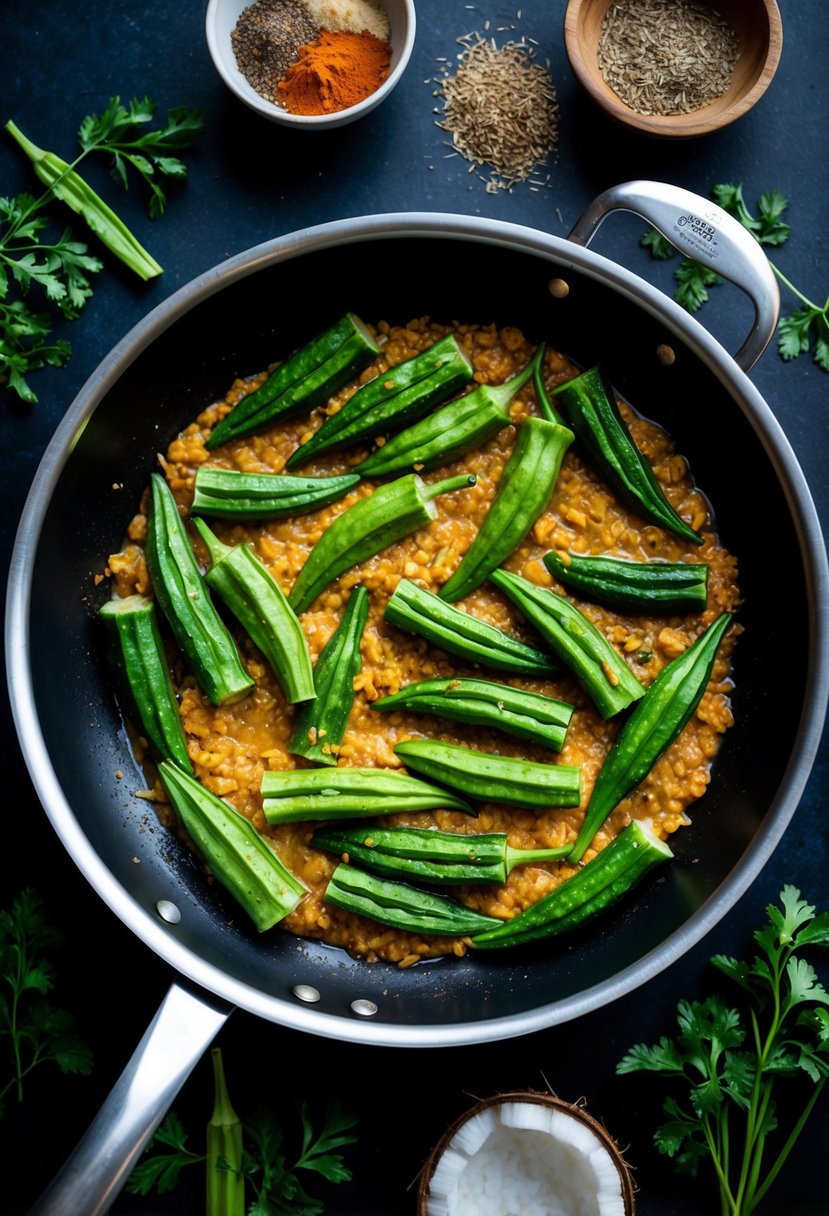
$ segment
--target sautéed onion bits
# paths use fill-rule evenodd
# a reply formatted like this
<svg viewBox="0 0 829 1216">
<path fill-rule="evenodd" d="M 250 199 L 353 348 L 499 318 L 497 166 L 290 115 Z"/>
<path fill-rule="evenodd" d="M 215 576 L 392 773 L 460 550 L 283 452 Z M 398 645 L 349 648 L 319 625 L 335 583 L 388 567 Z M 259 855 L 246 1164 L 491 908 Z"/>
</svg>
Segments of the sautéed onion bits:
<svg viewBox="0 0 829 1216">
<path fill-rule="evenodd" d="M 430 481 L 472 472 L 476 485 L 438 499 L 435 520 L 338 577 L 300 617 L 314 663 L 340 620 L 351 590 L 362 584 L 369 593 L 368 617 L 361 641 L 362 667 L 354 679 L 355 699 L 336 759 L 339 766 L 401 770 L 396 743 L 423 737 L 532 761 L 580 766 L 582 779 L 581 806 L 536 809 L 480 802 L 477 818 L 452 809 L 386 816 L 384 826 L 435 827 L 457 833 L 506 832 L 514 849 L 554 849 L 574 842 L 597 774 L 618 730 L 617 719 L 603 721 L 572 675 L 520 677 L 478 670 L 383 620 L 385 606 L 403 577 L 437 594 L 460 562 L 483 520 L 515 441 L 516 425 L 507 425 L 475 451 L 423 477 Z M 631 559 L 705 562 L 709 567 L 708 602 L 702 611 L 646 616 L 568 596 L 611 643 L 646 687 L 722 613 L 733 611 L 739 603 L 736 559 L 719 543 L 704 497 L 694 487 L 690 471 L 667 433 L 620 402 L 623 415 L 674 508 L 704 537 L 697 546 L 645 521 L 616 498 L 574 444 L 567 452 L 548 508 L 504 566 L 537 584 L 563 592 L 542 561 L 551 550 Z M 405 967 L 423 958 L 467 953 L 468 939 L 402 932 L 324 903 L 325 888 L 340 859 L 313 846 L 312 837 L 320 822 L 266 824 L 260 787 L 264 772 L 310 767 L 289 751 L 295 713 L 261 654 L 234 622 L 230 622 L 254 690 L 235 704 L 212 706 L 166 635 L 170 665 L 193 770 L 204 787 L 230 802 L 273 846 L 284 864 L 309 890 L 280 926 L 299 936 L 319 939 L 365 961 L 386 960 Z M 443 325 L 422 317 L 402 326 L 383 322 L 368 326 L 383 351 L 379 359 L 321 407 L 306 415 L 207 450 L 205 442 L 216 423 L 266 379 L 267 373 L 232 384 L 225 399 L 211 405 L 170 443 L 160 467 L 186 519 L 197 469 L 203 465 L 258 473 L 282 472 L 290 454 L 363 383 L 453 332 L 473 364 L 475 383 L 501 384 L 522 369 L 538 349 L 517 328 L 467 324 Z M 704 794 L 723 734 L 731 724 L 729 660 L 738 628 L 731 628 L 721 646 L 704 696 L 688 724 L 637 787 L 614 808 L 584 857 L 588 861 L 634 819 L 663 840 L 690 821 L 686 809 Z M 571 703 L 575 707 L 561 752 L 482 726 L 405 712 L 371 713 L 371 704 L 417 680 L 486 677 Z M 335 518 L 381 483 L 361 479 L 342 499 L 299 517 L 251 521 L 210 520 L 213 531 L 228 546 L 248 542 L 287 595 L 312 547 Z M 448 893 L 480 913 L 509 920 L 575 874 L 578 868 L 563 860 L 517 866 L 502 885 L 451 887 Z M 153 594 L 143 552 L 149 494 L 128 527 L 128 543 L 108 560 L 114 595 Z M 462 608 L 526 644 L 539 647 L 540 639 L 504 595 L 486 582 L 466 598 Z M 324 455 L 301 471 L 311 477 L 347 473 L 373 450 L 369 443 Z M 562 354 L 546 349 L 543 376 L 549 391 L 582 371 Z M 511 402 L 512 422 L 538 411 L 531 379 Z M 158 779 L 152 792 L 165 823 L 174 819 Z M 197 557 L 206 556 L 193 532 Z"/>
</svg>

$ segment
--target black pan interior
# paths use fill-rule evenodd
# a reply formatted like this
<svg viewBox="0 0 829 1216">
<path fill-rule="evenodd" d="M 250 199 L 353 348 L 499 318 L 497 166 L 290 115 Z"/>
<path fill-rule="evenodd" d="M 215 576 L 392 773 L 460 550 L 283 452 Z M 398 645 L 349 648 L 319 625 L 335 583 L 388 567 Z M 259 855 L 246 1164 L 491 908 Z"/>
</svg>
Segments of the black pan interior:
<svg viewBox="0 0 829 1216">
<path fill-rule="evenodd" d="M 537 255 L 457 238 L 405 236 L 320 249 L 261 269 L 201 301 L 152 341 L 106 394 L 70 453 L 48 510 L 33 572 L 31 647 L 34 688 L 46 744 L 74 814 L 105 865 L 135 900 L 153 916 L 158 899 L 170 898 L 182 908 L 182 922 L 169 931 L 203 960 L 260 992 L 288 1000 L 296 982 L 318 987 L 321 1011 L 346 1015 L 355 996 L 376 1001 L 377 1021 L 421 1027 L 510 1017 L 581 993 L 638 961 L 676 931 L 724 884 L 772 813 L 795 739 L 806 687 L 808 659 L 808 594 L 795 521 L 766 448 L 720 378 L 662 323 L 621 293 L 581 272 L 558 269 Z M 692 808 L 693 825 L 672 840 L 677 862 L 624 906 L 574 939 L 516 953 L 434 962 L 408 970 L 355 963 L 344 954 L 276 931 L 258 938 L 217 888 L 208 888 L 186 849 L 158 825 L 153 808 L 133 795 L 145 783 L 134 762 L 107 668 L 105 638 L 95 612 L 106 590 L 94 582 L 109 553 L 116 550 L 157 457 L 181 426 L 227 390 L 235 376 L 253 373 L 308 339 L 348 308 L 371 321 L 404 322 L 414 317 L 517 325 L 586 365 L 600 360 L 631 404 L 675 435 L 700 487 L 714 504 L 722 540 L 739 556 L 743 631 L 736 653 L 735 726 L 727 735 L 708 794 Z M 769 576 L 769 555 L 787 555 L 785 586 Z M 570 294 L 559 300 L 547 288 L 554 273 L 567 279 Z M 655 355 L 668 342 L 677 358 L 667 367 Z"/>
</svg>

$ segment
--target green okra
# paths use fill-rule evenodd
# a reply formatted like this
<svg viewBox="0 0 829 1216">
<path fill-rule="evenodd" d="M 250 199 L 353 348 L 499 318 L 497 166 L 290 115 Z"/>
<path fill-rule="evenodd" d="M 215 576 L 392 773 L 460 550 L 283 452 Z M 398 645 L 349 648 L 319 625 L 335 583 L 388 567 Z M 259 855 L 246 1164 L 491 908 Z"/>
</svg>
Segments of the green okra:
<svg viewBox="0 0 829 1216">
<path fill-rule="evenodd" d="M 409 684 L 397 692 L 372 703 L 371 711 L 384 712 L 403 710 L 410 712 L 431 714 L 451 720 L 485 726 L 540 743 L 557 751 L 561 750 L 574 708 L 566 702 L 537 693 L 485 680 L 454 678 L 441 678 Z"/>
<path fill-rule="evenodd" d="M 172 805 L 180 817 L 183 826 L 216 878 L 244 908 L 260 932 L 273 926 L 294 910 L 308 889 L 288 870 L 275 851 L 249 821 L 227 802 L 207 789 L 193 776 L 182 771 L 166 759 L 159 766 L 159 774 Z"/>
<path fill-rule="evenodd" d="M 522 542 L 545 509 L 555 486 L 564 456 L 574 437 L 569 429 L 545 418 L 529 417 L 520 425 L 515 445 L 499 481 L 495 497 L 472 543 L 447 583 L 441 588 L 440 597 L 450 603 L 462 599 L 478 587 Z"/>
<path fill-rule="evenodd" d="M 579 766 L 559 764 L 546 764 L 484 752 L 463 746 L 427 739 L 410 739 L 397 744 L 394 749 L 405 765 L 433 781 L 446 786 L 458 794 L 474 800 L 541 808 L 575 806 L 579 804 L 581 792 L 581 770 Z"/>
<path fill-rule="evenodd" d="M 296 613 L 305 612 L 321 592 L 341 574 L 356 565 L 371 558 L 390 545 L 436 519 L 437 509 L 433 500 L 440 495 L 475 485 L 475 475 L 461 475 L 431 484 L 424 483 L 416 474 L 408 474 L 377 488 L 372 494 L 357 501 L 338 516 L 322 535 L 311 551 L 295 582 L 289 598 Z"/>
<path fill-rule="evenodd" d="M 584 821 L 568 859 L 574 863 L 580 860 L 610 813 L 645 777 L 659 757 L 678 736 L 697 708 L 709 681 L 719 645 L 732 619 L 732 614 L 723 612 L 689 648 L 663 667 L 623 725 L 604 761 L 594 784 Z"/>
<path fill-rule="evenodd" d="M 512 870 L 520 865 L 539 864 L 560 859 L 567 854 L 569 846 L 547 849 L 517 849 L 509 847 L 507 833 L 484 833 L 460 834 L 429 828 L 385 828 L 372 825 L 345 827 L 329 825 L 315 831 L 312 842 L 314 846 L 341 856 L 385 877 L 393 878 L 401 874 L 437 885 L 454 885 L 470 883 L 505 883 Z"/>
<path fill-rule="evenodd" d="M 538 587 L 524 578 L 499 568 L 490 574 L 490 581 L 514 603 L 557 655 L 573 672 L 604 719 L 610 718 L 644 695 L 645 690 L 625 661 L 589 619 L 564 597 L 550 590 Z"/>
<path fill-rule="evenodd" d="M 267 661 L 291 704 L 313 700 L 315 693 L 313 671 L 308 644 L 299 621 L 278 584 L 248 543 L 230 547 L 219 541 L 203 520 L 193 517 L 193 525 L 207 548 L 211 563 L 204 580 L 222 599 Z"/>
<path fill-rule="evenodd" d="M 100 615 L 114 626 L 119 640 L 120 662 L 141 728 L 160 757 L 172 760 L 182 768 L 191 772 L 191 765 L 177 700 L 158 623 L 153 599 L 136 594 L 107 601 L 100 609 Z"/>
<path fill-rule="evenodd" d="M 649 613 L 697 611 L 704 609 L 707 603 L 709 566 L 704 563 L 671 562 L 663 560 L 634 561 L 601 555 L 591 556 L 551 551 L 543 559 L 548 570 L 568 589 L 583 598 L 614 607 Z"/>
<path fill-rule="evenodd" d="M 42 149 L 27 139 L 12 121 L 7 121 L 6 128 L 31 161 L 36 175 L 52 192 L 56 198 L 63 202 L 79 215 L 107 248 L 144 281 L 163 274 L 163 268 L 138 241 L 130 230 L 72 166 L 53 153 Z"/>
<path fill-rule="evenodd" d="M 324 897 L 324 902 L 403 931 L 445 936 L 466 936 L 484 931 L 500 923 L 497 919 L 478 912 L 445 895 L 426 891 L 408 884 L 371 875 L 345 863 L 339 863 L 329 881 Z"/>
<path fill-rule="evenodd" d="M 561 669 L 551 655 L 525 644 L 470 614 L 449 604 L 410 580 L 403 578 L 399 582 L 384 611 L 384 618 L 400 629 L 421 636 L 434 645 L 470 664 L 494 668 L 511 674 L 544 677 L 555 674 Z"/>
<path fill-rule="evenodd" d="M 502 922 L 496 927 L 473 936 L 472 945 L 480 949 L 494 949 L 520 946 L 576 929 L 609 908 L 625 895 L 654 868 L 673 856 L 669 847 L 644 824 L 633 820 L 594 858 L 551 892 L 509 920 Z"/>
<path fill-rule="evenodd" d="M 326 417 L 317 431 L 290 455 L 285 468 L 292 470 L 333 449 L 349 446 L 408 426 L 463 387 L 472 377 L 474 368 L 454 336 L 450 334 L 434 343 L 426 350 L 392 367 L 360 386 L 335 414 Z"/>
<path fill-rule="evenodd" d="M 369 598 L 367 589 L 360 585 L 352 591 L 341 621 L 321 651 L 314 668 L 313 677 L 316 697 L 299 708 L 295 720 L 289 751 L 316 763 L 333 766 L 337 763 L 337 749 L 343 740 L 354 699 L 354 679 L 361 669 L 360 643 L 368 616 Z"/>
<path fill-rule="evenodd" d="M 279 519 L 309 513 L 340 499 L 361 480 L 357 474 L 346 474 L 328 477 L 305 477 L 272 473 L 248 473 L 233 469 L 218 468 L 201 465 L 196 472 L 191 510 L 193 514 L 237 520 Z"/>
<path fill-rule="evenodd" d="M 145 545 L 145 554 L 155 596 L 199 685 L 213 705 L 233 703 L 247 695 L 255 685 L 245 669 L 234 640 L 215 607 L 200 571 L 175 499 L 165 479 L 157 472 L 151 475 L 151 505 Z"/>
<path fill-rule="evenodd" d="M 214 1105 L 206 1132 L 205 1178 L 207 1199 L 206 1210 L 207 1216 L 245 1216 L 247 1209 L 245 1202 L 245 1175 L 243 1171 L 243 1125 L 231 1103 L 226 1082 L 221 1048 L 215 1047 L 211 1049 L 214 1083 Z"/>
<path fill-rule="evenodd" d="M 266 771 L 262 778 L 263 813 L 270 824 L 352 818 L 436 810 L 458 811 L 474 816 L 476 812 L 467 800 L 398 769 L 339 767 L 334 769 Z"/>
<path fill-rule="evenodd" d="M 411 469 L 422 472 L 447 464 L 481 446 L 493 435 L 511 423 L 510 404 L 531 377 L 544 352 L 543 343 L 524 369 L 502 385 L 479 385 L 464 395 L 448 403 L 388 440 L 355 467 L 354 471 L 365 477 L 376 477 Z"/>
<path fill-rule="evenodd" d="M 683 520 L 670 503 L 651 466 L 637 446 L 620 411 L 612 388 L 599 368 L 593 367 L 553 390 L 553 395 L 562 407 L 579 441 L 598 471 L 620 497 L 646 519 L 695 544 L 702 544 L 702 537 Z"/>
<path fill-rule="evenodd" d="M 284 421 L 302 412 L 309 412 L 342 388 L 381 353 L 380 348 L 362 321 L 354 313 L 347 313 L 340 320 L 281 362 L 261 386 L 241 399 L 213 429 L 204 446 L 211 450 L 228 440 L 234 439 L 279 421 Z"/>
</svg>

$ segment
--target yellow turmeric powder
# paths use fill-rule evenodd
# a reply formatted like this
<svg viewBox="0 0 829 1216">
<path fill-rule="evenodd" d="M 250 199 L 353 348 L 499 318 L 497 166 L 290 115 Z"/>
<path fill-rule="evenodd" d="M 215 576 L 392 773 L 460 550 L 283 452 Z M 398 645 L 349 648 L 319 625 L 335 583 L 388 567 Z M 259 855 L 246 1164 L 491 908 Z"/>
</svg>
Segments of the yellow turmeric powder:
<svg viewBox="0 0 829 1216">
<path fill-rule="evenodd" d="M 346 109 L 357 104 L 373 93 L 388 76 L 391 50 L 390 44 L 365 31 L 361 33 L 323 30 L 318 39 L 299 48 L 296 61 L 290 65 L 277 86 L 277 99 L 290 113 L 304 115 L 323 115 Z"/>
</svg>

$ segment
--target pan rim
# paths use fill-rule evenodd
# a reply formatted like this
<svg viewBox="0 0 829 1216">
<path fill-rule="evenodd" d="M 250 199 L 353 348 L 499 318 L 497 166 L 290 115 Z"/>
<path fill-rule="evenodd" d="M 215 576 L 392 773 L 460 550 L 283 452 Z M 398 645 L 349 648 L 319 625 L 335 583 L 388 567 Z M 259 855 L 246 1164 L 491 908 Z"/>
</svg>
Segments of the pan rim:
<svg viewBox="0 0 829 1216">
<path fill-rule="evenodd" d="M 127 332 L 87 379 L 55 431 L 36 472 L 21 515 L 8 575 L 5 639 L 8 684 L 16 733 L 38 798 L 64 846 L 88 881 L 122 922 L 182 977 L 237 1007 L 284 1026 L 339 1040 L 386 1046 L 431 1047 L 476 1044 L 530 1033 L 576 1018 L 611 1003 L 657 975 L 700 941 L 744 894 L 773 853 L 796 810 L 817 754 L 829 697 L 829 570 L 819 520 L 805 477 L 783 431 L 763 397 L 716 339 L 697 321 L 656 288 L 616 262 L 572 242 L 519 224 L 438 212 L 405 212 L 369 215 L 312 226 L 262 243 L 231 257 L 180 287 Z M 804 567 L 809 610 L 809 666 L 803 708 L 789 764 L 759 832 L 725 880 L 679 929 L 625 970 L 581 992 L 526 1012 L 456 1024 L 400 1025 L 314 1010 L 241 982 L 178 941 L 110 872 L 82 829 L 55 774 L 41 729 L 29 664 L 28 623 L 31 598 L 31 568 L 48 506 L 66 461 L 92 414 L 128 366 L 180 317 L 236 281 L 324 246 L 402 237 L 468 240 L 530 253 L 608 285 L 664 323 L 713 372 L 751 423 L 781 483 L 795 526 Z"/>
</svg>

